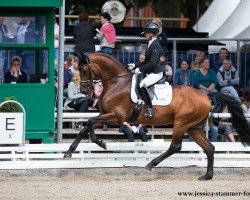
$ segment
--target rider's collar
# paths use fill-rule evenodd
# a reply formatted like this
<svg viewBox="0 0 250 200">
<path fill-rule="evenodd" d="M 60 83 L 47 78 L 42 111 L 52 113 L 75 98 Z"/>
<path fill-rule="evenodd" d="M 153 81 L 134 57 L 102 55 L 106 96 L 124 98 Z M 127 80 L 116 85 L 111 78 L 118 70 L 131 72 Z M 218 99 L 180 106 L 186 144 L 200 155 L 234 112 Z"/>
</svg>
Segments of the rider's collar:
<svg viewBox="0 0 250 200">
<path fill-rule="evenodd" d="M 152 41 L 156 40 L 156 37 L 153 37 L 148 43 L 148 47 L 150 47 L 150 45 L 154 42 Z"/>
</svg>

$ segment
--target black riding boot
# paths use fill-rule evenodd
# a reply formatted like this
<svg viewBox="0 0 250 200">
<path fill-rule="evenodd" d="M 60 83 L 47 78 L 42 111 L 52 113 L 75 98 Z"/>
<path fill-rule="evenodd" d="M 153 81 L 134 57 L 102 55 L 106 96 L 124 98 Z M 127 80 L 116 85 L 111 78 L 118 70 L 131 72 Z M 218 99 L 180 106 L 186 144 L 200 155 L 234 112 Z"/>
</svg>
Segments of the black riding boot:
<svg viewBox="0 0 250 200">
<path fill-rule="evenodd" d="M 144 116 L 146 118 L 152 117 L 155 116 L 155 113 L 153 109 L 151 100 L 147 91 L 146 87 L 142 86 L 144 87 L 140 88 L 141 94 L 142 92 L 143 99 L 146 105 L 146 110 Z"/>
</svg>

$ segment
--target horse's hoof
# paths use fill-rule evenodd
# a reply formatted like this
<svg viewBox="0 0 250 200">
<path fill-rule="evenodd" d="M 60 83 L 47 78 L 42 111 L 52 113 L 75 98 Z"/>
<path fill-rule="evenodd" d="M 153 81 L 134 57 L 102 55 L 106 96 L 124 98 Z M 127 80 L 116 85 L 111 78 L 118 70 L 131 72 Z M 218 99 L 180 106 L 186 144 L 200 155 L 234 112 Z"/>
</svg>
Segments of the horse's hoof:
<svg viewBox="0 0 250 200">
<path fill-rule="evenodd" d="M 213 178 L 213 175 L 210 175 L 206 173 L 205 175 L 198 178 L 198 180 L 203 180 L 201 181 L 208 180 L 209 180 Z"/>
<path fill-rule="evenodd" d="M 152 167 L 150 163 L 146 165 L 145 168 L 147 171 L 152 171 Z"/>
<path fill-rule="evenodd" d="M 102 140 L 101 142 L 101 146 L 99 146 L 103 148 L 103 149 L 107 150 L 107 146 L 106 142 Z"/>
<path fill-rule="evenodd" d="M 65 153 L 63 158 L 71 158 L 72 156 L 72 154 L 70 153 Z"/>
</svg>

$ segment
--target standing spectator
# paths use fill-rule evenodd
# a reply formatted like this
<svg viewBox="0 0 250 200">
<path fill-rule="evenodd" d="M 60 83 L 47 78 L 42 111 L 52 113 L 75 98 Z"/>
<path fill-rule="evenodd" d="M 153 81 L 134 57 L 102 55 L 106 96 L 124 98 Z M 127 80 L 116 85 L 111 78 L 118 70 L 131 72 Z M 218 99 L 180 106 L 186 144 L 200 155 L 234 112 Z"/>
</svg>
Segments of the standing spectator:
<svg viewBox="0 0 250 200">
<path fill-rule="evenodd" d="M 55 17 L 54 22 L 54 58 L 58 63 L 58 56 L 59 40 L 59 26 L 57 22 L 57 20 Z"/>
<path fill-rule="evenodd" d="M 222 93 L 225 93 L 237 99 L 240 104 L 241 104 L 241 101 L 237 92 L 239 85 L 239 77 L 238 70 L 233 66 L 232 65 L 232 61 L 227 58 L 226 57 L 223 61 L 223 64 L 219 69 L 217 73 L 218 84 L 222 88 L 220 89 Z M 237 87 L 237 90 L 236 89 Z"/>
<path fill-rule="evenodd" d="M 124 122 L 124 123 L 121 127 L 120 125 L 119 132 L 121 132 L 128 137 L 128 142 L 134 142 L 134 138 L 136 135 L 140 135 L 139 136 L 142 141 L 142 142 L 146 142 L 148 141 L 146 133 L 148 132 L 146 126 L 145 126 L 141 124 L 137 124 L 133 123 L 129 124 L 128 122 Z"/>
<path fill-rule="evenodd" d="M 221 48 L 219 52 L 219 60 L 216 61 L 213 66 L 214 71 L 217 73 L 220 68 L 223 64 L 223 62 L 227 57 L 228 59 L 228 52 L 227 48 Z"/>
<path fill-rule="evenodd" d="M 0 44 L 5 43 L 7 42 L 8 34 L 7 26 L 4 23 L 4 17 L 0 16 Z M 3 83 L 4 81 L 4 71 L 5 57 L 6 51 L 2 49 L 0 49 L 0 83 Z"/>
<path fill-rule="evenodd" d="M 139 62 L 141 62 L 145 61 L 145 52 L 141 52 L 139 56 Z"/>
<path fill-rule="evenodd" d="M 182 60 L 181 63 L 181 68 L 179 68 L 177 69 L 175 74 L 174 76 L 173 85 L 185 85 L 193 87 L 193 70 L 189 68 L 188 61 L 186 60 Z"/>
<path fill-rule="evenodd" d="M 168 52 L 167 45 L 168 41 L 167 37 L 167 33 L 164 31 L 163 31 L 162 27 L 162 23 L 161 19 L 157 18 L 156 18 L 151 21 L 159 26 L 159 32 L 157 36 L 157 40 L 158 39 L 160 44 L 162 48 L 162 55 L 164 56 L 168 56 Z"/>
<path fill-rule="evenodd" d="M 22 18 L 21 16 L 21 21 L 22 22 L 18 23 L 18 27 L 16 35 L 16 40 L 18 44 L 26 44 L 35 43 L 35 22 L 30 19 L 31 18 L 27 16 L 23 16 Z M 23 67 L 24 65 L 23 71 L 24 69 L 27 73 L 29 79 L 30 74 L 34 74 L 35 72 L 35 55 L 34 51 L 17 51 L 16 54 L 22 58 L 23 62 Z"/>
<path fill-rule="evenodd" d="M 191 62 L 191 69 L 194 71 L 200 68 L 200 61 L 205 58 L 205 56 L 204 52 L 198 51 L 196 54 L 195 60 Z"/>
<path fill-rule="evenodd" d="M 92 101 L 92 97 L 86 96 L 86 95 L 81 93 L 80 90 L 80 74 L 79 70 L 75 70 L 73 74 L 72 79 L 68 86 L 68 96 L 64 104 L 64 108 L 68 106 L 75 109 L 80 112 L 85 112 L 87 111 L 91 101 Z"/>
<path fill-rule="evenodd" d="M 173 74 L 172 68 L 169 64 L 168 66 L 167 59 L 167 57 L 162 55 L 161 57 L 160 55 L 160 63 L 164 69 L 165 71 L 165 75 L 167 79 L 168 82 L 171 83 Z"/>
<path fill-rule="evenodd" d="M 100 44 L 101 52 L 106 53 L 111 55 L 115 46 L 116 38 L 116 32 L 114 26 L 110 23 L 111 17 L 108 12 L 105 12 L 100 15 L 100 21 L 102 25 L 101 29 L 96 29 L 96 30 L 98 33 L 96 35 L 99 40 L 100 40 Z"/>
<path fill-rule="evenodd" d="M 201 68 L 196 70 L 193 75 L 194 87 L 198 89 L 203 93 L 207 94 L 215 92 L 217 92 L 217 89 L 215 88 L 218 83 L 216 74 L 215 74 L 214 70 L 213 70 L 209 68 L 210 64 L 208 59 L 206 58 L 201 60 Z M 212 98 L 213 105 L 217 105 L 217 102 L 215 98 Z"/>
<path fill-rule="evenodd" d="M 21 67 L 22 60 L 21 59 L 19 56 L 14 56 L 11 61 L 10 71 L 6 72 L 4 77 L 5 83 L 26 83 L 28 82 L 27 75 L 20 67 Z"/>
<path fill-rule="evenodd" d="M 86 64 L 84 53 L 89 52 L 95 52 L 95 42 L 94 44 L 95 29 L 94 25 L 89 21 L 89 16 L 85 13 L 81 13 L 79 16 L 79 21 L 74 28 L 73 33 L 74 31 L 75 46 L 74 48 L 75 54 L 79 59 L 81 63 Z"/>
</svg>

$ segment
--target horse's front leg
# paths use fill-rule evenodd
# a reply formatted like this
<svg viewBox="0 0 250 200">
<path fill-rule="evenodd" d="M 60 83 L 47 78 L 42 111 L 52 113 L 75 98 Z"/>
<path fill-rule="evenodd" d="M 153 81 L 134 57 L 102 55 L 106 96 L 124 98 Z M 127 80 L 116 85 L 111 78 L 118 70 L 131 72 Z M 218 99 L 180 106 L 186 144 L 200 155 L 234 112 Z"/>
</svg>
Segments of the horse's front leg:
<svg viewBox="0 0 250 200">
<path fill-rule="evenodd" d="M 91 141 L 95 143 L 99 146 L 105 149 L 106 151 L 107 147 L 106 142 L 102 140 L 99 139 L 96 135 L 94 131 L 95 127 L 101 124 L 101 125 L 108 124 L 108 125 L 110 124 L 115 125 L 113 124 L 118 124 L 118 122 L 117 118 L 116 118 L 114 113 L 107 113 L 109 114 L 100 115 L 96 117 L 90 118 L 88 122 L 87 121 L 87 126 L 88 126 L 90 131 L 90 135 Z"/>
<path fill-rule="evenodd" d="M 86 134 L 87 135 L 90 131 L 90 130 L 88 126 L 85 126 L 79 133 L 77 137 L 71 145 L 67 151 L 64 155 L 64 158 L 71 158 L 72 156 L 72 152 L 76 149 L 80 142 Z"/>
</svg>

